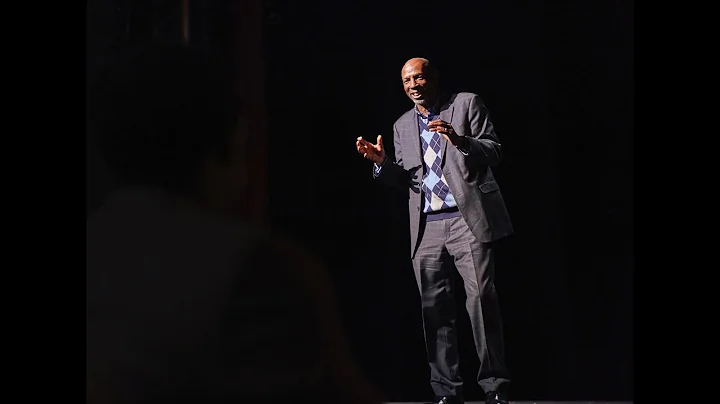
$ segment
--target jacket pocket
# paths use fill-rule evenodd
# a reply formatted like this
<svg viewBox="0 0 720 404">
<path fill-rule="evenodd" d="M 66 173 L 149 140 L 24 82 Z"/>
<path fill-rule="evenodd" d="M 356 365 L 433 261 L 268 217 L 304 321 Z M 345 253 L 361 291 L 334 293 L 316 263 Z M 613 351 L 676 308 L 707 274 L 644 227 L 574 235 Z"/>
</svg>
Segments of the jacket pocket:
<svg viewBox="0 0 720 404">
<path fill-rule="evenodd" d="M 480 185 L 480 189 L 482 193 L 487 193 L 498 190 L 499 187 L 495 181 L 490 181 Z"/>
</svg>

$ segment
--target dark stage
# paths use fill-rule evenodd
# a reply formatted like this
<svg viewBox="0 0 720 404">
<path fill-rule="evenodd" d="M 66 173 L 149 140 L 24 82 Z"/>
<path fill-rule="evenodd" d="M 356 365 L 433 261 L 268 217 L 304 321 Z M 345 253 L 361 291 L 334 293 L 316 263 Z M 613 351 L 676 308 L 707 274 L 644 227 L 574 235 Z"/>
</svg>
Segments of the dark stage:
<svg viewBox="0 0 720 404">
<path fill-rule="evenodd" d="M 510 400 L 508 404 L 632 404 L 632 401 L 514 401 Z M 426 404 L 423 402 L 388 402 L 385 404 Z M 484 401 L 466 401 L 465 404 L 484 404 Z"/>
<path fill-rule="evenodd" d="M 508 366 L 513 377 L 511 396 L 519 404 L 571 404 L 630 403 L 633 398 L 634 167 L 633 162 L 634 106 L 634 2 L 625 0 L 566 2 L 533 0 L 521 2 L 503 1 L 388 2 L 379 0 L 340 2 L 327 0 L 250 2 L 260 18 L 238 23 L 241 13 L 222 0 L 191 2 L 189 40 L 217 44 L 236 56 L 244 70 L 238 79 L 254 100 L 256 144 L 252 154 L 257 194 L 253 214 L 297 240 L 329 266 L 355 356 L 368 378 L 394 403 L 418 403 L 431 396 L 418 295 L 409 255 L 407 195 L 380 186 L 372 179 L 371 164 L 356 153 L 355 140 L 358 136 L 374 141 L 378 133 L 390 138 L 395 120 L 412 106 L 401 86 L 400 69 L 407 59 L 423 55 L 438 65 L 446 89 L 478 93 L 485 102 L 506 156 L 494 171 L 515 227 L 515 234 L 498 242 L 496 279 L 504 325 Z M 129 12 L 144 2 L 104 0 L 89 10 L 88 60 L 101 59 L 111 43 L 138 41 L 160 30 L 180 32 L 179 11 Z M 461 295 L 458 304 L 461 371 L 469 404 L 481 402 L 482 393 L 473 381 L 479 368 Z M 89 184 L 101 184 L 100 172 L 89 170 Z M 102 185 L 88 185 L 90 197 L 103 191 Z M 612 401 L 533 401 L 528 400 L 608 400 Z M 243 38 L 229 27 L 243 27 Z"/>
</svg>

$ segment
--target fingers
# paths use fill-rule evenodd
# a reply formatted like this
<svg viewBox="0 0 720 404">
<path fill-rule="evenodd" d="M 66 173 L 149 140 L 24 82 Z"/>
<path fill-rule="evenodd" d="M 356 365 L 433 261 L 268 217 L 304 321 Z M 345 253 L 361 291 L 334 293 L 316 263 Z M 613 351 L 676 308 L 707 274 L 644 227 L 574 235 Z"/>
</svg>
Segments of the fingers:
<svg viewBox="0 0 720 404">
<path fill-rule="evenodd" d="M 366 146 L 359 146 L 357 149 L 358 153 L 362 154 L 365 157 L 370 154 L 373 154 L 373 149 L 365 147 Z"/>
<path fill-rule="evenodd" d="M 443 121 L 437 120 L 436 121 L 430 122 L 428 125 L 428 129 L 429 131 L 444 132 L 448 132 L 452 130 L 452 126 L 448 123 Z"/>
<path fill-rule="evenodd" d="M 371 147 L 371 144 L 360 137 L 358 137 L 356 143 L 356 147 L 358 152 L 362 154 L 362 153 L 366 153 L 368 148 Z"/>
<path fill-rule="evenodd" d="M 356 146 L 358 153 L 362 155 L 365 159 L 372 159 L 372 155 L 377 153 L 375 150 L 374 146 L 360 137 L 356 140 Z"/>
<path fill-rule="evenodd" d="M 428 127 L 431 129 L 437 127 L 451 128 L 452 127 L 451 124 L 442 120 L 434 120 L 430 122 L 429 121 Z"/>
<path fill-rule="evenodd" d="M 428 123 L 428 130 L 432 132 L 437 132 L 441 134 L 447 138 L 447 135 L 454 135 L 454 130 L 451 124 L 441 120 L 436 120 Z"/>
<path fill-rule="evenodd" d="M 358 137 L 356 143 L 358 146 L 361 145 L 365 147 L 372 147 L 372 144 L 368 142 L 361 137 Z"/>
<path fill-rule="evenodd" d="M 374 161 L 384 158 L 384 154 L 382 142 L 382 136 L 378 134 L 377 141 L 377 145 L 373 145 L 373 144 L 365 140 L 361 137 L 358 137 L 356 141 L 356 146 L 358 153 L 362 155 L 365 158 Z"/>
</svg>

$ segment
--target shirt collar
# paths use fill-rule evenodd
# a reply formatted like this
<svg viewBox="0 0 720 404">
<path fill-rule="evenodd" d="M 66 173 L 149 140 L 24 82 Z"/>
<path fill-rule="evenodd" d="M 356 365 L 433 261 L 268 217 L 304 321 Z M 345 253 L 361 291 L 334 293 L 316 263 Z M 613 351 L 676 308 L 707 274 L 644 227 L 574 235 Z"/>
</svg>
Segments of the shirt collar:
<svg viewBox="0 0 720 404">
<path fill-rule="evenodd" d="M 414 108 L 414 109 L 417 114 L 422 118 L 430 118 L 433 116 L 439 116 L 439 111 L 442 104 L 441 103 L 441 97 L 438 97 L 436 101 L 432 107 L 427 108 L 428 113 L 428 117 L 425 117 L 418 109 L 416 104 Z"/>
</svg>

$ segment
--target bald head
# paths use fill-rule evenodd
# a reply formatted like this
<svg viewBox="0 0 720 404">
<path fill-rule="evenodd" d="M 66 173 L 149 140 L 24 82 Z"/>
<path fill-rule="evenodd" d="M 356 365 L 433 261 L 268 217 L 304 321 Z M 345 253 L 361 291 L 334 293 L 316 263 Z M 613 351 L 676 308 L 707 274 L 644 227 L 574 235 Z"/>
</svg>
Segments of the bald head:
<svg viewBox="0 0 720 404">
<path fill-rule="evenodd" d="M 417 57 L 408 60 L 403 66 L 401 73 L 401 77 L 406 69 L 419 69 L 423 70 L 427 74 L 431 74 L 436 75 L 437 72 L 433 65 L 431 65 L 430 61 L 425 58 Z"/>
<path fill-rule="evenodd" d="M 404 89 L 409 98 L 419 107 L 421 107 L 421 112 L 428 107 L 431 107 L 437 99 L 438 92 L 437 77 L 437 72 L 433 65 L 425 58 L 412 58 L 405 63 L 401 71 L 401 77 Z"/>
</svg>

